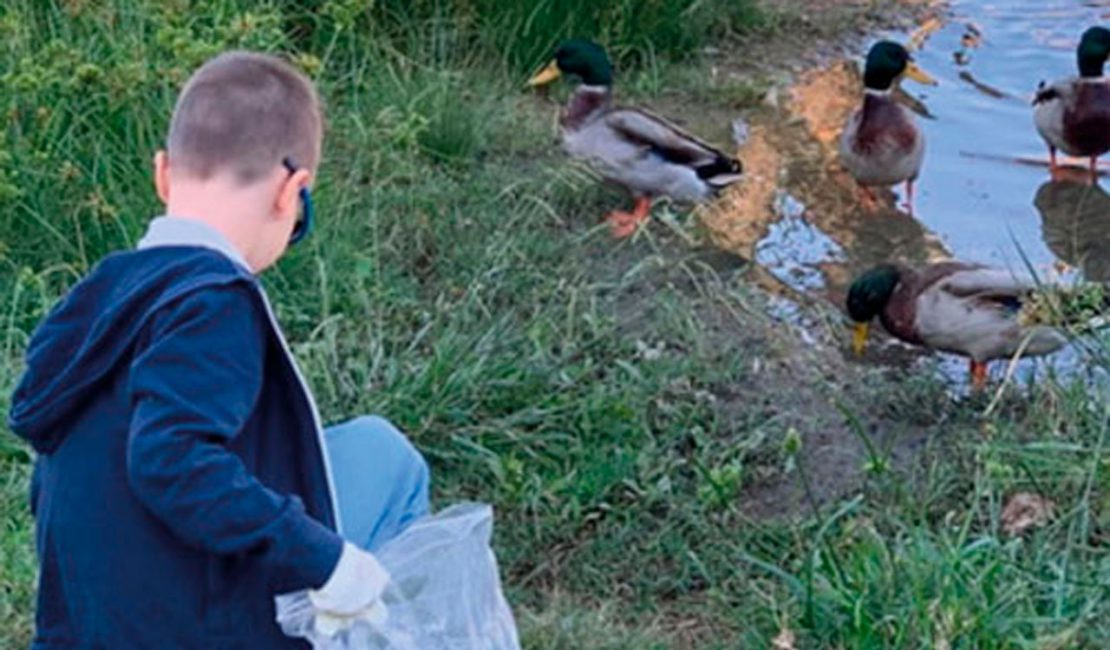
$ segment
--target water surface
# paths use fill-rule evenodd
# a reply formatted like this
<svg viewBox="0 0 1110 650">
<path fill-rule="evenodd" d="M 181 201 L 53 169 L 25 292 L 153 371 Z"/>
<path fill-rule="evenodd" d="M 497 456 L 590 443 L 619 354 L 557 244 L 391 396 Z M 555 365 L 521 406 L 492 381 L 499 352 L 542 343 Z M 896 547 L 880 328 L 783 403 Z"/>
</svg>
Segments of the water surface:
<svg viewBox="0 0 1110 650">
<path fill-rule="evenodd" d="M 1076 75 L 1076 47 L 1082 32 L 1092 25 L 1110 23 L 1110 0 L 1091 1 L 1073 0 L 955 0 L 938 30 L 931 32 L 914 54 L 919 64 L 941 82 L 935 88 L 904 81 L 905 98 L 920 114 L 928 144 L 925 166 L 918 183 L 915 219 L 886 208 L 879 213 L 867 213 L 855 200 L 852 180 L 816 173 L 815 151 L 832 158 L 841 122 L 841 113 L 859 105 L 861 89 L 834 64 L 803 83 L 800 120 L 809 125 L 808 135 L 782 134 L 772 144 L 793 181 L 774 192 L 771 222 L 751 251 L 758 262 L 792 290 L 821 295 L 839 304 L 853 276 L 878 262 L 895 261 L 917 264 L 946 257 L 1026 271 L 1030 266 L 1041 278 L 1110 280 L 1110 195 L 1099 185 L 1089 185 L 1087 172 L 1077 168 L 1063 180 L 1050 180 L 1047 149 L 1033 125 L 1032 98 L 1040 82 Z M 1067 350 L 1045 363 L 1024 360 L 1017 369 L 1023 377 L 1051 366 L 1068 373 L 1083 367 L 1074 350 Z M 965 360 L 941 354 L 940 372 L 960 382 L 966 378 Z M 752 202 L 733 210 L 737 224 L 750 217 Z M 911 34 L 889 33 L 874 35 L 907 43 Z M 894 347 L 876 356 L 894 361 L 903 358 Z M 809 142 L 791 152 L 783 143 Z"/>
<path fill-rule="evenodd" d="M 1029 260 L 1039 272 L 1049 272 L 1057 261 L 1082 269 L 1095 280 L 1110 279 L 1110 198 L 1101 187 L 1087 188 L 1072 182 L 1050 182 L 1047 167 L 1034 163 L 1047 160 L 1047 149 L 1032 124 L 1031 99 L 1039 82 L 1076 75 L 1076 47 L 1081 33 L 1090 26 L 1110 22 L 1110 1 L 1054 0 L 965 0 L 952 3 L 952 16 L 944 27 L 930 36 L 915 58 L 941 82 L 937 87 L 904 86 L 924 102 L 934 119 L 921 119 L 928 142 L 928 155 L 920 181 L 916 215 L 955 258 L 1020 268 Z"/>
</svg>

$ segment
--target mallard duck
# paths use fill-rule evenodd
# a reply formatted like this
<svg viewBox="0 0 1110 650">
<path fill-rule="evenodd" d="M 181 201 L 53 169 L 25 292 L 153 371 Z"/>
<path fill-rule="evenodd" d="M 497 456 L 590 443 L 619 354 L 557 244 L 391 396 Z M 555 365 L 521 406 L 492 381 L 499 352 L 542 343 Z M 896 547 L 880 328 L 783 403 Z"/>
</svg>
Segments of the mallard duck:
<svg viewBox="0 0 1110 650">
<path fill-rule="evenodd" d="M 1097 158 L 1110 151 L 1110 85 L 1104 75 L 1104 66 L 1110 55 L 1110 30 L 1100 27 L 1092 27 L 1083 34 L 1077 50 L 1079 77 L 1061 80 L 1050 84 L 1042 81 L 1034 100 L 1034 121 L 1037 129 L 1049 148 L 1051 169 L 1054 177 L 1058 172 L 1057 150 L 1072 156 L 1089 158 L 1092 179 L 1097 178 Z"/>
<path fill-rule="evenodd" d="M 1023 327 L 1018 320 L 1022 302 L 1036 287 L 1032 279 L 1019 276 L 1008 270 L 953 261 L 932 264 L 916 270 L 896 265 L 880 265 L 862 274 L 849 288 L 846 304 L 849 315 L 856 324 L 853 347 L 857 355 L 863 352 L 868 336 L 870 322 L 878 316 L 886 332 L 910 344 L 969 357 L 971 378 L 975 387 L 982 388 L 987 381 L 987 361 L 1009 358 L 1021 350 L 1024 356 L 1047 355 L 1066 345 L 1066 338 L 1055 329 L 1044 327 Z"/>
<path fill-rule="evenodd" d="M 626 189 L 636 202 L 632 212 L 615 211 L 607 217 L 615 237 L 630 236 L 648 216 L 654 198 L 667 197 L 681 202 L 696 203 L 712 199 L 721 189 L 740 180 L 742 169 L 740 161 L 705 143 L 666 120 L 639 108 L 614 106 L 611 63 L 604 49 L 596 43 L 582 40 L 568 40 L 559 45 L 550 64 L 529 81 L 529 86 L 538 87 L 551 83 L 563 75 L 572 75 L 582 79 L 560 116 L 562 146 L 569 155 L 587 163 L 606 180 Z"/>
<path fill-rule="evenodd" d="M 842 164 L 862 188 L 869 201 L 874 204 L 877 200 L 870 188 L 876 186 L 889 186 L 906 183 L 907 200 L 906 207 L 912 216 L 914 183 L 920 174 L 925 152 L 925 139 L 911 112 L 893 98 L 892 93 L 897 82 L 905 76 L 920 83 L 932 85 L 938 83 L 915 64 L 906 48 L 896 42 L 882 41 L 872 46 L 866 61 L 864 75 L 865 92 L 862 106 L 849 118 L 841 137 L 839 151 Z"/>
</svg>

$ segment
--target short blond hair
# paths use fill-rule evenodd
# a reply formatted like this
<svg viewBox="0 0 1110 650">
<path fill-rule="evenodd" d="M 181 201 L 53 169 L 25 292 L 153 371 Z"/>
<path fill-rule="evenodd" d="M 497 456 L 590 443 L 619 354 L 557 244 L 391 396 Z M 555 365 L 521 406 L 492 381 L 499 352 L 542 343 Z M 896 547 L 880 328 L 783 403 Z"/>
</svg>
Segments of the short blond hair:
<svg viewBox="0 0 1110 650">
<path fill-rule="evenodd" d="M 232 172 L 244 185 L 258 180 L 288 157 L 300 167 L 314 171 L 320 160 L 323 132 L 322 106 L 312 82 L 289 64 L 274 56 L 242 51 L 233 51 L 219 55 L 199 68 L 186 83 L 174 109 L 167 140 L 167 153 L 172 165 L 200 179 L 207 179 L 219 172 Z"/>
</svg>

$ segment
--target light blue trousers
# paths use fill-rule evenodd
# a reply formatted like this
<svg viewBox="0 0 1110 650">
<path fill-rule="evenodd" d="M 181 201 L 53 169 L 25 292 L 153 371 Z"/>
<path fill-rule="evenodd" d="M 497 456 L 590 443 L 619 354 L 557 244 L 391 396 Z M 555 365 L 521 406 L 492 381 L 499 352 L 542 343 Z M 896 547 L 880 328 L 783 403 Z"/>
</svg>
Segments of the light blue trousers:
<svg viewBox="0 0 1110 650">
<path fill-rule="evenodd" d="M 365 416 L 325 429 L 325 438 L 335 486 L 343 535 L 347 540 L 372 552 L 401 532 L 412 522 L 429 512 L 429 471 L 426 461 L 406 437 L 387 420 L 377 416 Z"/>
</svg>

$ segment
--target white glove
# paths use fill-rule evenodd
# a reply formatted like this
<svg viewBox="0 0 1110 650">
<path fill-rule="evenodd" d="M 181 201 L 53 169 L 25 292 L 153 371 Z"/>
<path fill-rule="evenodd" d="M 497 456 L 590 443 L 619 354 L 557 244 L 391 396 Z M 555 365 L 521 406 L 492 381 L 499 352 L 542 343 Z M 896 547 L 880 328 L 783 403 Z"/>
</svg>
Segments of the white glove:
<svg viewBox="0 0 1110 650">
<path fill-rule="evenodd" d="M 360 620 L 366 621 L 374 625 L 380 625 L 386 620 L 387 611 L 380 598 L 390 581 L 390 575 L 373 555 L 348 542 L 344 546 L 336 567 L 327 582 L 319 589 L 309 591 L 308 596 L 317 611 L 315 626 L 318 633 L 329 638 Z"/>
</svg>

